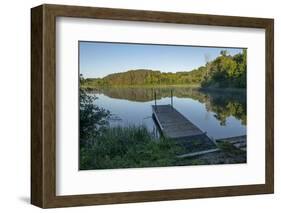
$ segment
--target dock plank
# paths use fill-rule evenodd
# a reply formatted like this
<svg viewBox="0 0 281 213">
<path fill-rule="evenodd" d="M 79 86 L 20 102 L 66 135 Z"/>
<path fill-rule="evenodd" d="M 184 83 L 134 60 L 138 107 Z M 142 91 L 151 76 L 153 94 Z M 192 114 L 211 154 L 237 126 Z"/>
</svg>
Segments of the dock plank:
<svg viewBox="0 0 281 213">
<path fill-rule="evenodd" d="M 153 112 L 153 114 L 163 134 L 170 138 L 177 139 L 175 138 L 189 137 L 197 135 L 204 134 L 204 132 L 202 131 L 190 121 L 174 108 L 170 105 L 159 105 L 155 106 L 156 105 L 152 106 Z"/>
</svg>

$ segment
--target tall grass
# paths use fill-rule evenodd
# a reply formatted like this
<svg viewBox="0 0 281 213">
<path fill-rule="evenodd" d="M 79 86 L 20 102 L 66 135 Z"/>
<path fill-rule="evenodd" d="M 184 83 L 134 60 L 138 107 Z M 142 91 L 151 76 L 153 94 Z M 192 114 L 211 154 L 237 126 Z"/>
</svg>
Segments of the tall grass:
<svg viewBox="0 0 281 213">
<path fill-rule="evenodd" d="M 109 128 L 101 135 L 92 139 L 88 146 L 80 148 L 80 170 L 99 169 L 128 168 L 171 166 L 175 164 L 176 160 L 176 154 L 179 148 L 174 141 L 164 138 L 159 138 L 161 139 L 154 138 L 145 126 L 131 126 L 127 127 L 115 127 Z"/>
</svg>

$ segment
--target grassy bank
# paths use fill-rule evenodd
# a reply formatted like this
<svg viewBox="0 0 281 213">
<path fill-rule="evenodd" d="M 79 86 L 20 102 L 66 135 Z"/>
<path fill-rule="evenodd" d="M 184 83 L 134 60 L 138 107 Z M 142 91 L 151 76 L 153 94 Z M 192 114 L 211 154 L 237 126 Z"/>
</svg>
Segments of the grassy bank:
<svg viewBox="0 0 281 213">
<path fill-rule="evenodd" d="M 80 169 L 84 170 L 93 169 L 102 169 L 125 168 L 152 167 L 171 166 L 176 163 L 176 154 L 179 148 L 173 141 L 165 138 L 158 139 L 154 138 L 144 126 L 131 126 L 129 127 L 118 127 L 108 128 L 102 135 L 92 139 L 92 140 L 87 146 L 80 149 Z"/>
<path fill-rule="evenodd" d="M 131 126 L 129 127 L 117 127 L 109 128 L 101 135 L 91 139 L 87 145 L 80 148 L 80 170 L 105 169 L 128 168 L 157 167 L 174 166 L 200 165 L 234 163 L 241 163 L 246 162 L 246 153 L 236 149 L 228 144 L 222 144 L 221 151 L 214 153 L 188 158 L 177 158 L 177 155 L 188 150 L 184 150 L 183 146 L 170 139 L 164 138 L 157 138 L 153 137 L 145 126 Z"/>
</svg>

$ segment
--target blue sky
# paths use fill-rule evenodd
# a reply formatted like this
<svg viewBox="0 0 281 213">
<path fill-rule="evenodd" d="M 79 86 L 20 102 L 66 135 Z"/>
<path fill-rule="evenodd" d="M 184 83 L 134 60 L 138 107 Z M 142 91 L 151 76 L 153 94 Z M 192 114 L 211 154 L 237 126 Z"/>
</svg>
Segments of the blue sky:
<svg viewBox="0 0 281 213">
<path fill-rule="evenodd" d="M 136 44 L 118 43 L 93 42 L 79 42 L 80 62 L 79 66 L 80 72 L 85 78 L 92 78 L 103 77 L 109 74 L 119 72 L 123 72 L 134 69 L 146 69 L 159 70 L 163 72 L 192 71 L 190 70 L 206 64 L 206 55 L 211 60 L 215 58 L 219 55 L 221 50 L 227 50 L 229 54 L 233 55 L 242 52 L 242 48 L 228 48 L 206 47 L 183 46 L 165 45 Z"/>
</svg>

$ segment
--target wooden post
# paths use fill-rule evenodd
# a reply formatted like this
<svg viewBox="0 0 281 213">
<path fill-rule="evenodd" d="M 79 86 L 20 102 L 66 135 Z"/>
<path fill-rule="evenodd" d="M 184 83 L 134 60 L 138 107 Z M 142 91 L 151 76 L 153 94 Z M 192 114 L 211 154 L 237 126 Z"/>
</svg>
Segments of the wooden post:
<svg viewBox="0 0 281 213">
<path fill-rule="evenodd" d="M 173 109 L 173 90 L 171 90 L 171 106 Z"/>
</svg>

